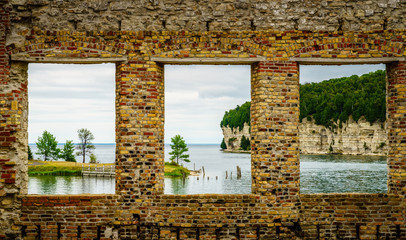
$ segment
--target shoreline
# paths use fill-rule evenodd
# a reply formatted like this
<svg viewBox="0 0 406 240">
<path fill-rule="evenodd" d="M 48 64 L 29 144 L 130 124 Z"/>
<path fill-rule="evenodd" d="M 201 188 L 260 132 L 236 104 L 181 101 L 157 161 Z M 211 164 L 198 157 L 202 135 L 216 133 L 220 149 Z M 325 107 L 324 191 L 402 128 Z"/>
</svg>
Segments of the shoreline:
<svg viewBox="0 0 406 240">
<path fill-rule="evenodd" d="M 340 155 L 347 156 L 378 156 L 387 157 L 387 153 L 386 155 L 384 154 L 346 154 L 333 152 L 331 153 L 299 153 L 299 155 L 323 155 L 340 156 Z M 220 151 L 227 153 L 237 153 L 250 154 L 251 152 L 252 151 L 240 150 L 234 150 L 224 149 L 220 149 Z"/>
<path fill-rule="evenodd" d="M 32 160 L 28 160 L 28 175 L 31 176 L 49 175 L 60 176 L 82 176 L 82 171 L 89 168 L 93 168 L 105 166 L 107 167 L 114 166 L 116 163 L 95 163 L 97 164 L 89 163 L 70 162 L 62 161 L 52 161 Z M 165 163 L 164 175 L 168 177 L 178 177 L 189 176 L 192 171 L 184 167 L 175 164 Z"/>
</svg>

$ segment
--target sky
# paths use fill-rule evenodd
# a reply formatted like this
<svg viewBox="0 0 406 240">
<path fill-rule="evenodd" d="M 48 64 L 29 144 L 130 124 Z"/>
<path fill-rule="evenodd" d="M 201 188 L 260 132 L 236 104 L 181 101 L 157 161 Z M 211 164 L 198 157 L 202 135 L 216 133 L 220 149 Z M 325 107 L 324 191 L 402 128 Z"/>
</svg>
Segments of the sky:
<svg viewBox="0 0 406 240">
<path fill-rule="evenodd" d="M 35 143 L 45 129 L 54 135 L 59 143 L 64 143 L 67 139 L 78 143 L 77 130 L 81 128 L 86 128 L 92 131 L 95 137 L 94 143 L 115 143 L 115 64 L 94 64 L 90 65 L 70 64 L 36 64 L 30 63 L 28 72 L 29 106 L 29 143 Z M 170 138 L 178 134 L 184 138 L 187 144 L 219 144 L 223 138 L 220 126 L 220 122 L 225 112 L 250 100 L 250 65 L 165 65 L 165 143 L 170 143 Z M 305 64 L 300 66 L 300 83 L 324 81 L 328 79 L 354 75 L 359 75 L 380 69 L 385 69 L 385 64 L 375 65 L 314 66 Z"/>
<path fill-rule="evenodd" d="M 59 143 L 64 143 L 68 140 L 73 140 L 73 142 L 78 142 L 77 130 L 83 128 L 89 129 L 93 134 L 95 138 L 94 143 L 115 143 L 115 64 L 82 65 L 76 64 L 34 64 L 30 63 L 28 73 L 29 118 L 28 130 L 29 136 L 29 143 L 35 143 L 45 130 L 54 135 Z"/>
</svg>

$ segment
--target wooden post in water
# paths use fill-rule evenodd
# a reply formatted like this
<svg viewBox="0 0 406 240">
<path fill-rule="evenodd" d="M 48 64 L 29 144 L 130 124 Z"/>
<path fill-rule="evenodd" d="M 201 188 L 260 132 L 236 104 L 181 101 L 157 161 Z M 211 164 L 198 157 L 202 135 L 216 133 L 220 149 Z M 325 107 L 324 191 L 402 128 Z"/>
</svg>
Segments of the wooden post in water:
<svg viewBox="0 0 406 240">
<path fill-rule="evenodd" d="M 203 178 L 205 175 L 205 171 L 204 166 L 202 166 L 203 174 Z"/>
<path fill-rule="evenodd" d="M 237 179 L 240 179 L 241 177 L 241 169 L 238 165 L 237 167 Z"/>
<path fill-rule="evenodd" d="M 228 179 L 228 171 L 226 171 L 226 177 L 224 178 Z"/>
</svg>

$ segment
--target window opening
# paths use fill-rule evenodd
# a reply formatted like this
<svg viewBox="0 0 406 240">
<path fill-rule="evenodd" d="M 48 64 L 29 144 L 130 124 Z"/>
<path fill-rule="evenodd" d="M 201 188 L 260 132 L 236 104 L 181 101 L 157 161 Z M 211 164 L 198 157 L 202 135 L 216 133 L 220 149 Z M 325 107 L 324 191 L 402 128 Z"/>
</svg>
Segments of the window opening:
<svg viewBox="0 0 406 240">
<path fill-rule="evenodd" d="M 299 125 L 301 180 L 300 185 L 301 193 L 338 193 L 347 192 L 380 193 L 387 192 L 387 166 L 386 157 L 387 153 L 386 114 L 386 76 L 384 63 L 373 65 L 354 65 L 330 66 L 300 65 L 300 121 Z"/>
<path fill-rule="evenodd" d="M 28 129 L 29 137 L 29 147 L 34 160 L 29 161 L 29 175 L 28 194 L 75 194 L 88 193 L 93 194 L 106 193 L 113 194 L 115 190 L 115 179 L 114 175 L 115 161 L 115 64 L 90 64 L 86 65 L 74 64 L 42 64 L 30 63 L 28 73 L 29 119 Z M 87 143 L 86 145 L 85 164 L 83 164 L 83 154 L 75 155 L 79 152 L 78 145 L 80 141 L 78 129 L 87 129 L 95 138 L 85 137 Z M 73 142 L 73 158 L 67 153 L 68 149 L 63 150 L 68 140 Z M 49 142 L 57 141 L 56 151 Z M 81 131 L 82 136 L 89 136 L 88 132 Z M 81 176 L 84 172 L 89 172 L 88 176 Z M 94 149 L 88 144 L 90 139 Z M 65 153 L 63 157 L 61 153 Z"/>
<path fill-rule="evenodd" d="M 250 112 L 248 107 L 244 112 L 248 115 L 246 123 L 240 122 L 239 116 L 229 116 L 230 121 L 223 125 L 225 136 L 220 125 L 226 113 L 233 109 L 240 108 L 250 101 L 250 65 L 165 65 L 165 162 L 169 163 L 171 155 L 171 139 L 177 135 L 181 136 L 187 145 L 190 162 L 179 160 L 179 164 L 191 170 L 198 170 L 185 177 L 180 173 L 169 173 L 174 164 L 165 164 L 165 194 L 194 194 L 207 193 L 230 194 L 251 194 L 251 163 L 250 150 L 243 153 L 238 153 L 240 148 L 242 135 L 245 132 L 245 148 L 249 148 L 249 134 L 250 128 L 249 118 Z M 231 153 L 220 149 L 224 138 L 227 146 L 234 146 Z M 237 165 L 240 169 L 241 177 L 237 175 Z M 179 175 L 176 178 L 170 175 Z"/>
</svg>

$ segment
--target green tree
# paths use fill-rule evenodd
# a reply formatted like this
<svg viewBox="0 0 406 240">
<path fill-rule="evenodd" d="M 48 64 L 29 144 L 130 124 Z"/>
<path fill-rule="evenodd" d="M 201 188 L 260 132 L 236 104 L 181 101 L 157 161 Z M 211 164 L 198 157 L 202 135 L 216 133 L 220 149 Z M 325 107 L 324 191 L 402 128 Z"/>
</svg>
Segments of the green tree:
<svg viewBox="0 0 406 240">
<path fill-rule="evenodd" d="M 249 102 L 245 102 L 241 107 L 237 105 L 237 107 L 228 111 L 226 111 L 220 124 L 221 127 L 226 126 L 227 126 L 233 129 L 238 127 L 240 131 L 244 128 L 244 123 L 246 123 L 250 126 L 250 109 L 251 103 Z"/>
<path fill-rule="evenodd" d="M 177 165 L 178 163 L 179 165 L 179 160 L 182 160 L 186 162 L 190 162 L 189 158 L 189 154 L 184 154 L 189 150 L 185 142 L 181 136 L 179 135 L 177 135 L 170 139 L 172 144 L 170 146 L 172 150 L 169 154 L 171 155 L 170 159 L 173 163 L 176 158 Z"/>
<path fill-rule="evenodd" d="M 243 135 L 241 139 L 241 141 L 240 146 L 242 150 L 250 150 L 250 142 L 249 138 L 247 138 Z"/>
<path fill-rule="evenodd" d="M 39 151 L 35 153 L 38 155 L 42 155 L 44 159 L 44 161 L 46 161 L 50 159 L 57 160 L 59 157 L 60 151 L 61 151 L 57 146 L 58 143 L 53 135 L 47 131 L 43 131 L 42 137 L 38 137 L 38 139 L 36 143 L 38 150 Z"/>
<path fill-rule="evenodd" d="M 77 146 L 77 148 L 78 152 L 76 154 L 83 157 L 83 163 L 85 163 L 85 159 L 86 155 L 89 155 L 93 153 L 92 150 L 96 148 L 95 147 L 92 143 L 91 141 L 94 140 L 94 137 L 90 130 L 83 128 L 78 130 L 78 135 L 80 142 Z"/>
<path fill-rule="evenodd" d="M 67 140 L 64 146 L 60 155 L 60 157 L 66 161 L 72 162 L 76 162 L 76 160 L 74 154 L 73 155 L 75 147 L 74 146 L 73 141 L 69 140 Z"/>
<path fill-rule="evenodd" d="M 222 148 L 220 149 L 226 149 L 227 147 L 225 143 L 225 141 L 223 137 L 220 147 Z"/>
<path fill-rule="evenodd" d="M 28 160 L 33 160 L 33 156 L 30 146 L 28 146 Z"/>
<path fill-rule="evenodd" d="M 91 155 L 90 153 L 90 161 L 88 162 L 93 163 L 97 163 L 97 159 L 96 155 L 92 153 Z"/>
</svg>

